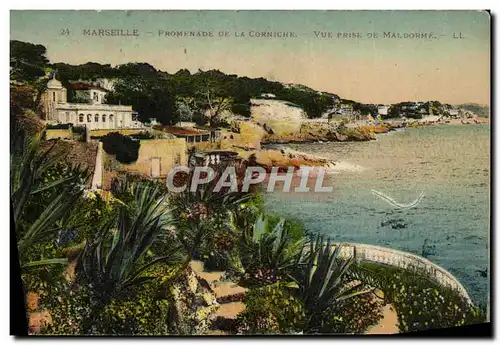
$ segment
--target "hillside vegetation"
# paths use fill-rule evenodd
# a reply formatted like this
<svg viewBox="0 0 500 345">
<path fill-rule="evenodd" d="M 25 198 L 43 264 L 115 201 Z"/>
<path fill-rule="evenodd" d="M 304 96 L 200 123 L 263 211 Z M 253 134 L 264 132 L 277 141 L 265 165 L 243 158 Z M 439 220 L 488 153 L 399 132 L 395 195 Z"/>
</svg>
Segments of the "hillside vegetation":
<svg viewBox="0 0 500 345">
<path fill-rule="evenodd" d="M 465 103 L 467 104 L 462 104 L 457 107 L 459 107 L 472 112 L 481 117 L 489 117 L 490 113 L 490 111 L 489 106 L 475 103 Z"/>
<path fill-rule="evenodd" d="M 222 113 L 227 111 L 247 117 L 251 114 L 251 98 L 261 98 L 261 94 L 272 94 L 276 99 L 288 102 L 303 109 L 309 118 L 319 117 L 341 100 L 337 95 L 325 92 L 319 92 L 303 85 L 285 84 L 260 78 L 250 78 L 224 73 L 219 70 L 198 71 L 194 74 L 184 68 L 173 74 L 159 70 L 147 63 L 131 63 L 115 66 L 90 62 L 80 65 L 72 65 L 60 62 L 50 63 L 45 55 L 47 50 L 44 46 L 14 40 L 10 42 L 11 64 L 11 80 L 36 83 L 39 90 L 44 88 L 48 78 L 48 72 L 54 71 L 56 76 L 68 90 L 68 102 L 74 102 L 77 98 L 71 83 L 77 81 L 105 81 L 109 85 L 113 85 L 114 90 L 108 94 L 107 102 L 111 104 L 130 104 L 139 114 L 141 122 L 154 118 L 164 124 L 173 124 L 181 120 L 187 121 L 206 122 L 210 125 L 218 125 Z M 367 107 L 355 101 L 346 101 L 354 104 L 356 108 L 364 109 Z"/>
</svg>

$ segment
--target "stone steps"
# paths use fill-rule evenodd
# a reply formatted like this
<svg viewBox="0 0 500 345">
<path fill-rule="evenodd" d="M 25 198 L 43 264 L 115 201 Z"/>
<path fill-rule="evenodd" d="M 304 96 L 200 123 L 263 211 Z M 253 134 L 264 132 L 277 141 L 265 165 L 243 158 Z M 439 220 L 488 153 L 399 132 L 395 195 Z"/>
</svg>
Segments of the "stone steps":
<svg viewBox="0 0 500 345">
<path fill-rule="evenodd" d="M 201 284 L 209 286 L 215 296 L 216 300 L 219 305 L 218 309 L 214 312 L 214 318 L 211 327 L 212 329 L 206 334 L 220 336 L 233 334 L 236 326 L 237 315 L 241 312 L 245 310 L 245 304 L 242 302 L 247 289 L 233 282 L 221 281 L 224 272 L 216 271 L 210 272 L 206 272 L 202 261 L 192 260 L 190 264 L 191 269 L 197 277 Z"/>
<path fill-rule="evenodd" d="M 206 282 L 212 291 L 215 286 L 215 283 L 221 279 L 224 272 L 220 271 L 214 271 L 206 272 L 204 269 L 204 263 L 201 261 L 195 260 L 190 261 L 190 266 L 192 270 L 196 275 L 199 280 L 204 281 Z"/>
<path fill-rule="evenodd" d="M 232 282 L 223 282 L 219 281 L 215 283 L 214 291 L 217 301 L 221 304 L 235 302 L 242 301 L 247 289 L 236 284 Z"/>
<path fill-rule="evenodd" d="M 229 303 L 221 304 L 215 314 L 218 317 L 228 318 L 232 319 L 236 319 L 237 315 L 245 309 L 245 306 L 243 302 L 231 302 Z"/>
<path fill-rule="evenodd" d="M 204 335 L 213 336 L 223 336 L 228 335 L 228 333 L 221 330 L 210 330 Z"/>
</svg>

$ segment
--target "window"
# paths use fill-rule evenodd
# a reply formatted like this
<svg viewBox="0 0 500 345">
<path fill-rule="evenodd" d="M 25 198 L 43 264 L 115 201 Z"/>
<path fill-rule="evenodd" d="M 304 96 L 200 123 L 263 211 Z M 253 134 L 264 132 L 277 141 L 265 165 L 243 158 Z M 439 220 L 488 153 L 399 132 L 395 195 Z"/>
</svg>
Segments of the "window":
<svg viewBox="0 0 500 345">
<path fill-rule="evenodd" d="M 55 102 L 56 98 L 55 92 L 52 93 L 53 97 L 53 101 Z"/>
<path fill-rule="evenodd" d="M 87 122 L 91 122 L 91 118 L 92 116 L 93 115 L 89 114 L 87 116 Z"/>
<path fill-rule="evenodd" d="M 79 117 L 79 121 L 80 123 L 84 122 L 84 114 L 80 114 Z"/>
<path fill-rule="evenodd" d="M 113 114 L 110 114 L 109 117 L 109 121 L 112 122 L 113 122 Z"/>
<path fill-rule="evenodd" d="M 106 116 L 104 113 L 102 116 L 102 122 L 106 122 Z"/>
<path fill-rule="evenodd" d="M 69 112 L 67 112 L 65 113 L 66 117 L 65 115 L 66 119 L 66 123 L 69 123 L 70 121 L 70 117 Z"/>
<path fill-rule="evenodd" d="M 95 92 L 93 94 L 93 99 L 96 101 L 98 101 L 98 94 L 99 93 Z"/>
<path fill-rule="evenodd" d="M 95 122 L 99 122 L 99 114 L 96 114 L 94 118 L 95 120 Z"/>
</svg>

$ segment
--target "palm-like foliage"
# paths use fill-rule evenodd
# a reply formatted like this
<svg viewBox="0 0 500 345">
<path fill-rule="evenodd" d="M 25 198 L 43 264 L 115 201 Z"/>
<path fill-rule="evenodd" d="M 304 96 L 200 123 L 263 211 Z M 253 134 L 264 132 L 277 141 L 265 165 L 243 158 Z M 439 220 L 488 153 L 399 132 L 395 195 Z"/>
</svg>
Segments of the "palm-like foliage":
<svg viewBox="0 0 500 345">
<path fill-rule="evenodd" d="M 289 278 L 292 271 L 297 265 L 301 256 L 302 250 L 305 243 L 305 238 L 294 240 L 284 226 L 286 221 L 282 218 L 272 230 L 269 226 L 268 219 L 261 215 L 254 224 L 252 231 L 248 231 L 244 233 L 244 242 L 241 250 L 242 254 L 242 262 L 250 280 L 256 279 L 271 283 L 275 280 L 282 278 Z"/>
<path fill-rule="evenodd" d="M 370 292 L 372 290 L 363 290 L 363 286 L 362 282 L 354 280 L 350 280 L 348 273 L 351 266 L 355 261 L 355 255 L 347 257 L 341 255 L 342 245 L 333 245 L 329 240 L 325 242 L 322 236 L 318 235 L 315 242 L 308 244 L 295 276 L 299 288 L 297 292 L 304 303 L 307 317 L 305 331 L 310 332 L 316 332 L 320 327 L 326 309 L 340 302 L 358 295 Z"/>
<path fill-rule="evenodd" d="M 87 243 L 77 260 L 76 271 L 78 281 L 87 285 L 93 298 L 94 304 L 91 308 L 91 312 L 84 327 L 84 331 L 89 331 L 95 317 L 109 301 L 125 293 L 131 289 L 158 277 L 149 276 L 145 273 L 148 269 L 157 264 L 162 263 L 177 264 L 182 258 L 180 245 L 172 243 L 166 251 L 155 257 L 151 250 L 153 243 L 163 234 L 167 231 L 167 227 L 172 224 L 172 218 L 166 204 L 164 195 L 160 192 L 159 188 L 152 185 L 138 182 L 129 188 L 133 195 L 133 202 L 126 206 L 122 206 L 117 217 L 111 219 L 104 224 L 95 240 Z"/>
<path fill-rule="evenodd" d="M 13 208 L 13 217 L 15 222 L 19 253 L 21 255 L 35 242 L 41 239 L 47 239 L 47 237 L 64 228 L 64 222 L 69 216 L 69 210 L 77 204 L 83 194 L 84 184 L 89 175 L 87 170 L 82 169 L 78 166 L 72 167 L 66 176 L 58 178 L 50 182 L 45 182 L 43 177 L 48 170 L 54 167 L 58 159 L 57 155 L 52 154 L 55 144 L 45 151 L 41 149 L 41 141 L 44 133 L 42 132 L 33 137 L 25 139 L 23 133 L 19 133 L 22 139 L 18 141 L 11 153 L 11 200 Z M 33 209 L 33 200 L 37 197 L 44 192 L 44 206 Z M 56 263 L 63 260 L 46 260 L 38 262 L 30 262 L 24 266 L 34 266 L 42 264 Z"/>
<path fill-rule="evenodd" d="M 199 249 L 204 240 L 209 236 L 210 232 L 204 225 L 207 220 L 211 219 L 217 214 L 222 214 L 227 215 L 227 219 L 230 220 L 229 213 L 234 211 L 239 205 L 251 197 L 251 194 L 231 191 L 226 187 L 216 191 L 216 186 L 221 175 L 220 172 L 216 172 L 216 176 L 212 181 L 199 185 L 193 192 L 191 189 L 193 178 L 193 170 L 187 176 L 186 187 L 184 191 L 173 195 L 171 201 L 176 209 L 176 215 L 179 220 L 178 237 L 191 258 Z"/>
<path fill-rule="evenodd" d="M 92 289 L 104 299 L 129 287 L 137 284 L 141 284 L 153 278 L 141 275 L 146 269 L 160 262 L 177 262 L 180 257 L 180 245 L 173 244 L 167 252 L 158 257 L 147 259 L 150 254 L 150 248 L 159 237 L 167 232 L 167 228 L 172 224 L 172 218 L 164 197 L 160 192 L 158 187 L 137 183 L 130 188 L 135 198 L 130 205 L 122 206 L 117 217 L 111 219 L 104 224 L 95 240 L 87 243 L 77 262 L 76 271 L 79 276 L 92 284 Z"/>
</svg>

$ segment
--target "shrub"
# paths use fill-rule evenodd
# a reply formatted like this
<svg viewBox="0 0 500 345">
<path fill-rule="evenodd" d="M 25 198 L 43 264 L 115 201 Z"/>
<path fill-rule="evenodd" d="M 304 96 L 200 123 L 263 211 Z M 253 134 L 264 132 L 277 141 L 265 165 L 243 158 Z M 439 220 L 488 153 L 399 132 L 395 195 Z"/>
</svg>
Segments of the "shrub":
<svg viewBox="0 0 500 345">
<path fill-rule="evenodd" d="M 206 221 L 202 225 L 208 235 L 206 236 L 204 241 L 200 244 L 199 253 L 200 257 L 205 263 L 205 268 L 208 270 L 227 270 L 229 268 L 228 254 L 233 251 L 237 244 L 239 239 L 239 233 L 231 223 L 233 218 L 232 213 L 228 211 L 215 213 Z"/>
<path fill-rule="evenodd" d="M 253 229 L 245 231 L 241 248 L 242 258 L 242 263 L 245 270 L 245 280 L 247 284 L 254 285 L 264 285 L 277 282 L 282 279 L 288 281 L 292 280 L 291 274 L 299 261 L 305 241 L 304 237 L 300 238 L 296 240 L 289 234 L 288 229 L 283 225 L 286 223 L 284 219 L 280 220 L 275 226 L 271 226 L 267 219 L 262 215 L 254 224 Z"/>
<path fill-rule="evenodd" d="M 74 125 L 70 123 L 68 124 L 58 124 L 50 125 L 50 123 L 47 127 L 47 129 L 68 129 L 72 127 Z"/>
<path fill-rule="evenodd" d="M 104 308 L 96 323 L 94 334 L 141 335 L 164 335 L 168 333 L 168 325 L 167 321 L 169 304 L 167 300 L 158 298 L 157 293 L 159 292 L 149 289 L 144 289 L 135 293 L 130 298 L 114 300 Z"/>
<path fill-rule="evenodd" d="M 439 328 L 453 327 L 483 322 L 486 314 L 478 308 L 470 305 L 454 290 L 431 281 L 424 275 L 417 272 L 412 272 L 402 269 L 378 266 L 371 264 L 362 264 L 368 279 L 373 279 L 374 284 L 378 284 L 388 302 L 394 305 L 398 314 L 400 332 L 408 332 Z"/>
<path fill-rule="evenodd" d="M 86 130 L 86 127 L 82 126 L 73 126 L 72 128 L 72 132 L 75 134 L 84 134 Z"/>
<path fill-rule="evenodd" d="M 159 278 L 156 282 L 146 284 L 132 289 L 128 293 L 113 299 L 98 312 L 94 314 L 94 325 L 92 329 L 92 335 L 167 335 L 168 321 L 168 300 L 161 296 L 162 288 Z M 49 311 L 54 322 L 42 332 L 49 335 L 68 334 L 84 334 L 85 320 L 93 311 L 90 307 L 92 303 L 92 293 L 85 285 L 75 284 L 71 285 L 65 281 L 57 284 L 52 284 L 50 292 L 43 295 L 42 303 Z M 159 266 L 150 273 L 160 277 L 168 277 L 173 274 L 164 266 Z"/>
<path fill-rule="evenodd" d="M 231 106 L 231 112 L 247 117 L 250 117 L 251 115 L 251 107 L 249 102 L 247 103 L 233 103 Z"/>
<path fill-rule="evenodd" d="M 355 262 L 355 255 L 346 257 L 340 255 L 342 247 L 341 245 L 333 246 L 329 238 L 326 242 L 323 236 L 319 235 L 309 244 L 309 248 L 301 258 L 300 263 L 296 265 L 294 277 L 298 287 L 296 294 L 304 303 L 307 318 L 307 322 L 304 327 L 304 332 L 311 333 L 316 333 L 324 331 L 325 315 L 327 311 L 335 311 L 340 310 L 343 302 L 356 296 L 361 296 L 367 294 L 371 290 L 366 290 L 363 282 L 354 279 L 349 273 L 352 266 Z"/>
<path fill-rule="evenodd" d="M 284 222 L 284 227 L 288 233 L 290 237 L 294 240 L 299 240 L 308 236 L 308 234 L 303 223 L 299 220 L 287 218 L 285 224 Z M 272 215 L 267 217 L 271 228 L 277 225 L 281 217 Z"/>
<path fill-rule="evenodd" d="M 250 289 L 246 294 L 244 300 L 245 306 L 245 310 L 237 316 L 237 325 L 238 333 L 249 334 L 279 334 L 296 333 L 301 331 L 305 316 L 303 303 L 288 292 L 287 287 L 279 283 L 255 289 Z"/>
<path fill-rule="evenodd" d="M 382 313 L 379 302 L 373 294 L 368 294 L 361 296 L 356 296 L 350 299 L 341 302 L 333 308 L 328 309 L 325 313 L 325 323 L 321 329 L 321 333 L 361 334 L 365 332 L 370 327 L 378 323 L 382 316 Z"/>
<path fill-rule="evenodd" d="M 103 147 L 106 153 L 113 155 L 115 155 L 117 160 L 122 163 L 129 164 L 135 162 L 138 158 L 140 144 L 139 141 L 134 140 L 117 132 L 112 132 L 102 137 Z"/>
</svg>

